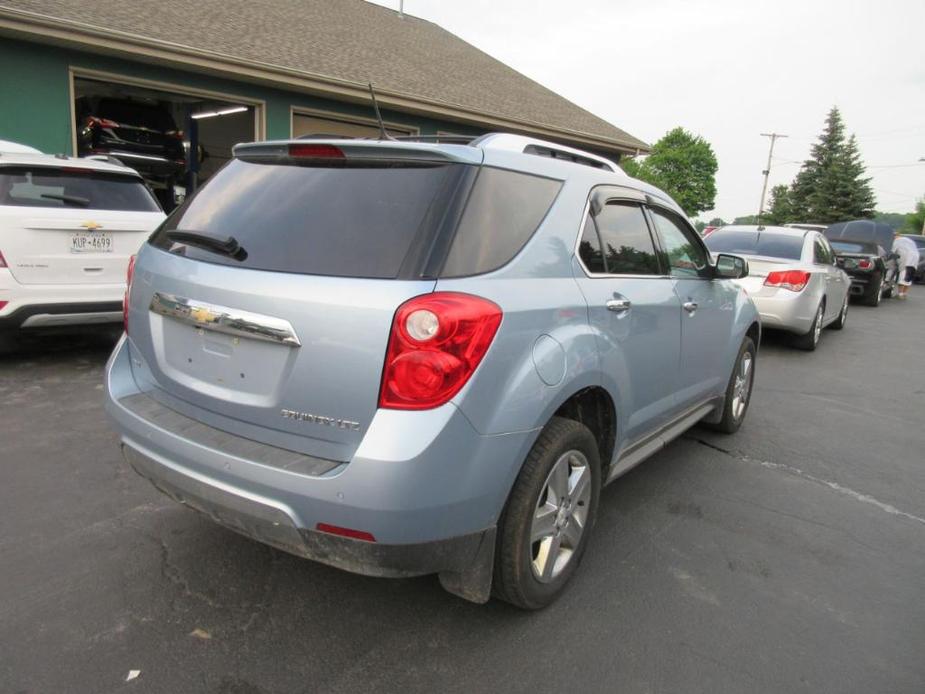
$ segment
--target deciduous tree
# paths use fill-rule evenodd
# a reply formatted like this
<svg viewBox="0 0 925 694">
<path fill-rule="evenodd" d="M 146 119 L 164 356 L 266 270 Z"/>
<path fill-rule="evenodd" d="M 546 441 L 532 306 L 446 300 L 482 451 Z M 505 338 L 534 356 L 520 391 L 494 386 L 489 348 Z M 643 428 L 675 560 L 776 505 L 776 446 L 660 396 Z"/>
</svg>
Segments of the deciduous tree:
<svg viewBox="0 0 925 694">
<path fill-rule="evenodd" d="M 713 208 L 716 192 L 715 177 L 718 167 L 717 160 L 710 144 L 703 138 L 678 127 L 670 131 L 653 146 L 651 154 L 640 162 L 631 159 L 620 163 L 629 175 L 651 183 L 671 195 L 690 217 Z"/>
</svg>

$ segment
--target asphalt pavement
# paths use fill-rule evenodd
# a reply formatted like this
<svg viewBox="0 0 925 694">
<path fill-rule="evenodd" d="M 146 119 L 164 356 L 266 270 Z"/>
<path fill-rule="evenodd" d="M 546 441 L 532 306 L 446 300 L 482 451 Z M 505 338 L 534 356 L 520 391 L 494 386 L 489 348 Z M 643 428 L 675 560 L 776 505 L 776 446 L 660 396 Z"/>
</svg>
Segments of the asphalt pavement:
<svg viewBox="0 0 925 694">
<path fill-rule="evenodd" d="M 495 601 L 480 607 L 443 593 L 435 577 L 393 580 L 359 577 L 285 554 L 234 534 L 163 497 L 124 465 L 102 411 L 102 368 L 114 341 L 112 332 L 30 340 L 19 353 L 0 359 L 0 692 L 201 692 L 235 694 L 310 692 L 783 692 L 925 693 L 925 370 L 925 288 L 915 287 L 908 302 L 886 301 L 877 309 L 852 305 L 844 332 L 826 331 L 816 353 L 798 352 L 772 334 L 762 343 L 750 416 L 737 436 L 724 436 L 696 428 L 605 490 L 589 553 L 564 597 L 541 613 L 525 613 Z"/>
</svg>

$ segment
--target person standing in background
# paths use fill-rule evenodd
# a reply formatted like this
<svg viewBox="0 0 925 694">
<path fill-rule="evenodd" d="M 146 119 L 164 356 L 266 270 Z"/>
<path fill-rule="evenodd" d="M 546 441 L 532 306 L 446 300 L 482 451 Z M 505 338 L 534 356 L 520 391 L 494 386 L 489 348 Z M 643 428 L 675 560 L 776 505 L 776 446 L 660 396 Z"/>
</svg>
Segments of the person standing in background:
<svg viewBox="0 0 925 694">
<path fill-rule="evenodd" d="M 897 232 L 894 236 L 893 251 L 898 254 L 897 264 L 899 273 L 898 282 L 898 294 L 897 298 L 903 300 L 907 298 L 908 291 L 913 281 L 916 270 L 919 260 L 919 252 L 917 246 L 911 239 L 901 236 Z"/>
</svg>

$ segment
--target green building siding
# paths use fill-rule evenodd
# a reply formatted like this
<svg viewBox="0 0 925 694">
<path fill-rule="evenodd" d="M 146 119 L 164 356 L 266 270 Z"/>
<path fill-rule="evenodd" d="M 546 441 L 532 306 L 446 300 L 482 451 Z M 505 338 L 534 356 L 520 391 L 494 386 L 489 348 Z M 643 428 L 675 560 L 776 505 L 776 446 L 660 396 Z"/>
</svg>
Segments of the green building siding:
<svg viewBox="0 0 925 694">
<path fill-rule="evenodd" d="M 372 108 L 248 83 L 138 62 L 29 42 L 0 38 L 0 138 L 34 146 L 44 152 L 72 154 L 70 96 L 68 78 L 68 67 L 172 84 L 176 86 L 212 91 L 265 102 L 266 135 L 269 140 L 290 137 L 290 107 L 299 107 L 364 118 L 372 118 Z M 436 134 L 439 130 L 464 134 L 477 134 L 484 131 L 461 124 L 387 110 L 383 110 L 383 120 L 418 128 L 422 134 Z"/>
</svg>

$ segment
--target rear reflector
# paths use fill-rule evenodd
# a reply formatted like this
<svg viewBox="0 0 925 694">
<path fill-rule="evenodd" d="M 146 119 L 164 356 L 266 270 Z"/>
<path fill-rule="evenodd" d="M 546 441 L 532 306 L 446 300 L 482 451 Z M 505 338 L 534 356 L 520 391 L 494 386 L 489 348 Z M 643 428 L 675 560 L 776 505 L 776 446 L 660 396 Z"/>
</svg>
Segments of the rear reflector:
<svg viewBox="0 0 925 694">
<path fill-rule="evenodd" d="M 289 156 L 294 157 L 322 159 L 345 159 L 345 153 L 339 148 L 331 145 L 319 144 L 300 144 L 289 144 Z"/>
<path fill-rule="evenodd" d="M 774 271 L 769 273 L 765 281 L 764 285 L 778 287 L 792 291 L 798 292 L 805 288 L 810 278 L 811 273 L 799 270 L 793 270 L 789 271 Z"/>
<path fill-rule="evenodd" d="M 376 542 L 374 536 L 369 532 L 346 528 L 323 523 L 318 523 L 315 528 L 321 532 L 369 542 Z"/>
<path fill-rule="evenodd" d="M 9 302 L 7 301 L 0 301 L 0 311 L 2 311 Z"/>
</svg>

